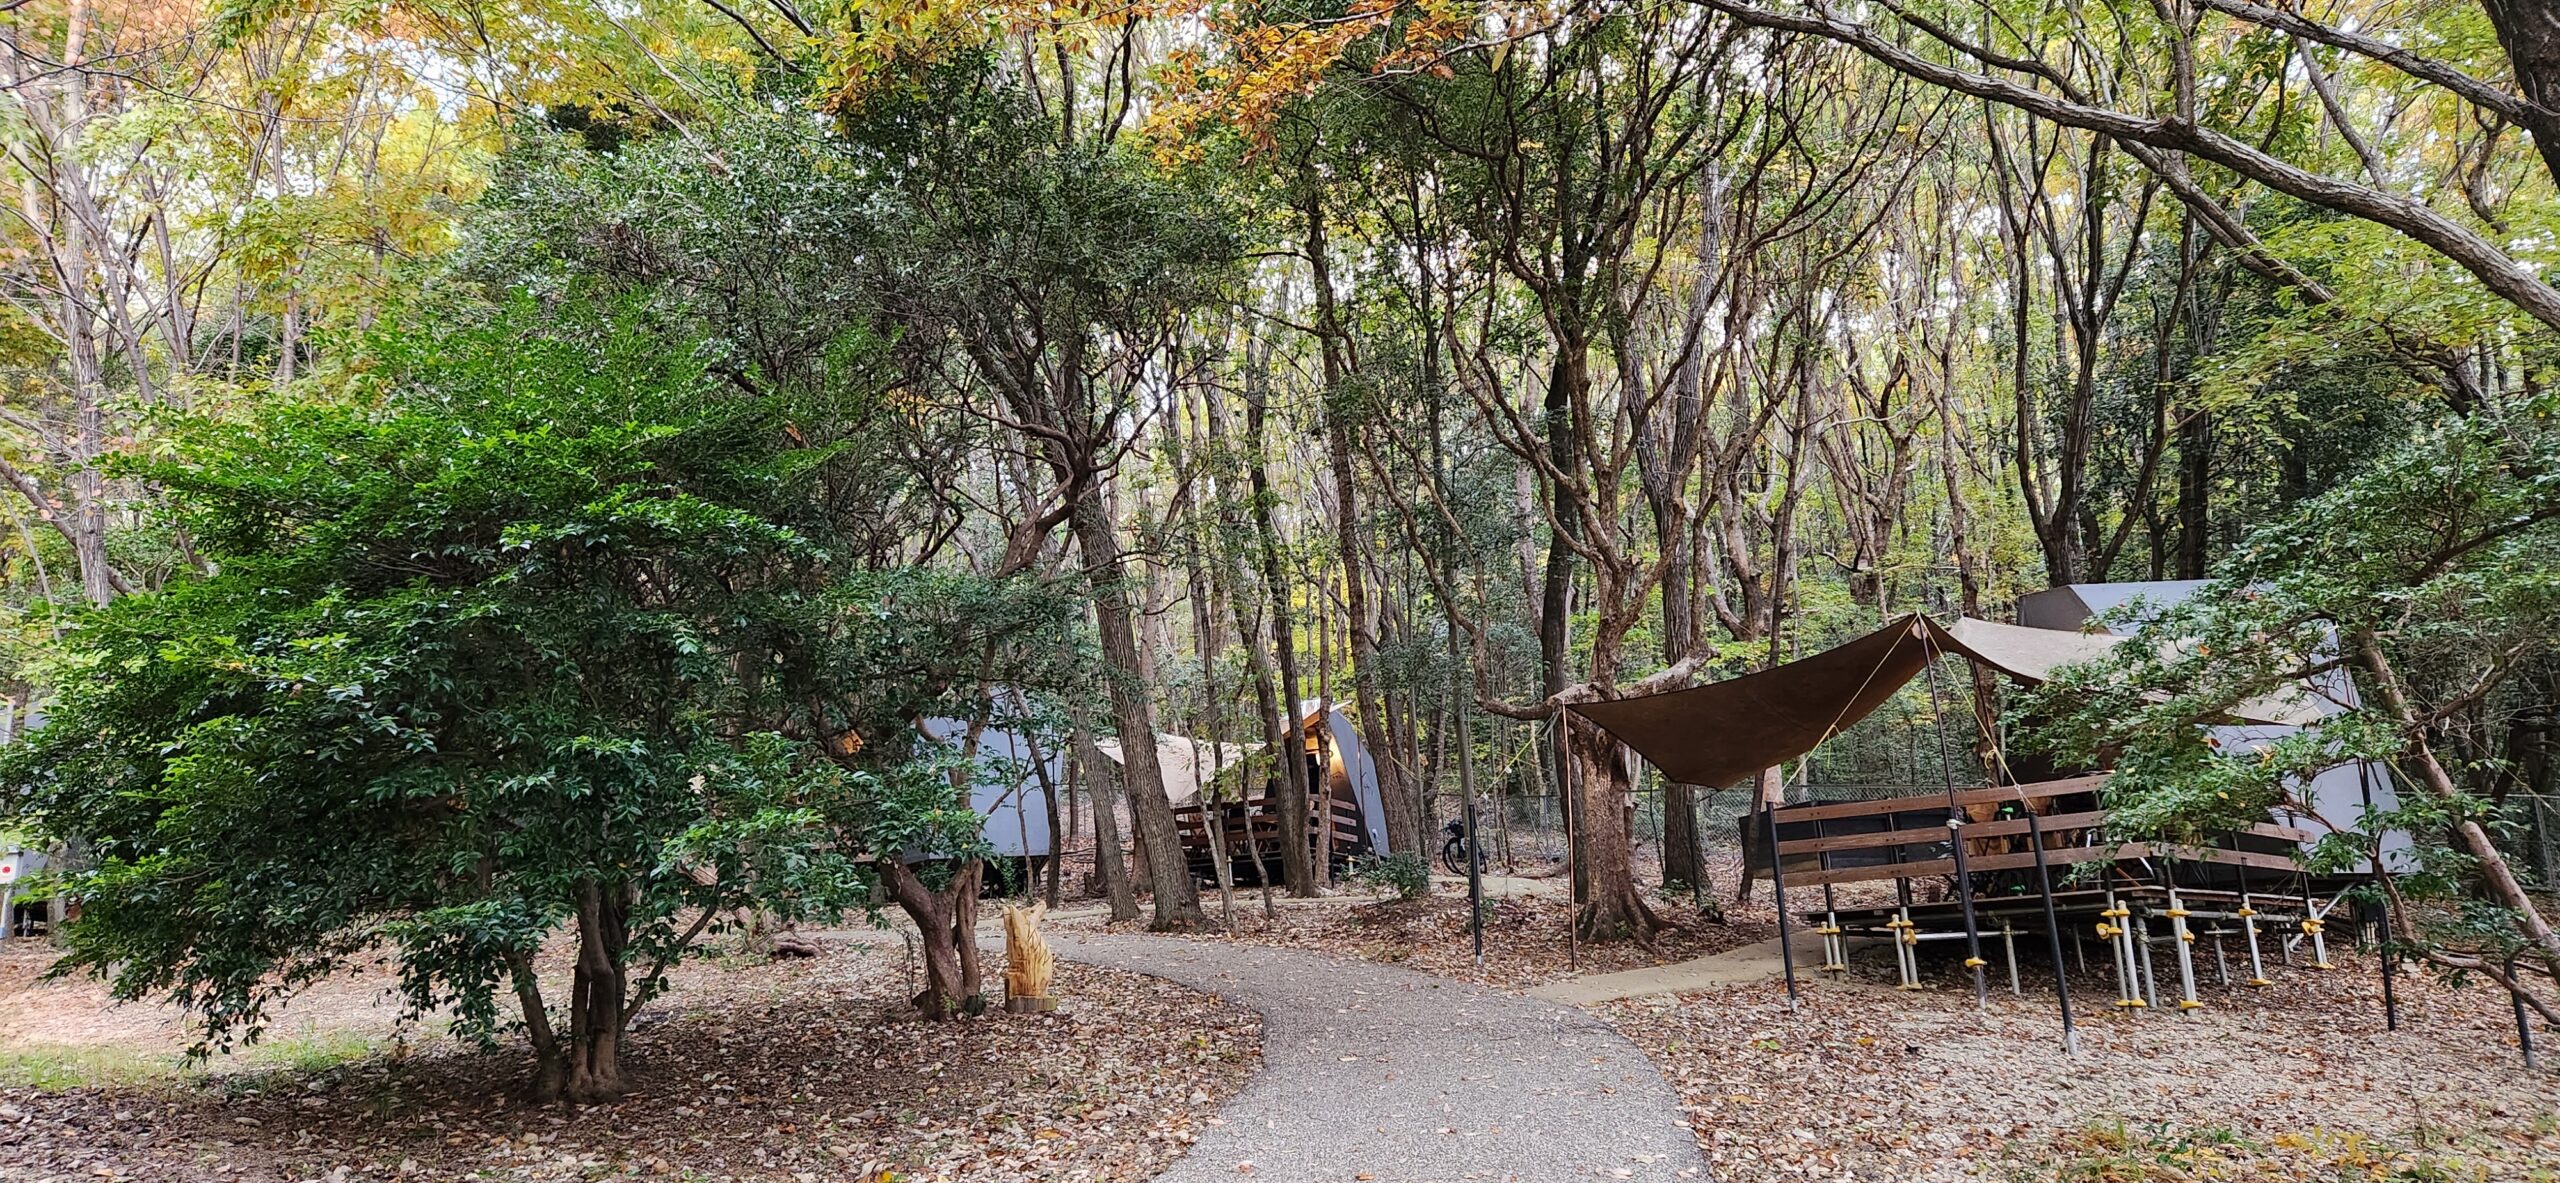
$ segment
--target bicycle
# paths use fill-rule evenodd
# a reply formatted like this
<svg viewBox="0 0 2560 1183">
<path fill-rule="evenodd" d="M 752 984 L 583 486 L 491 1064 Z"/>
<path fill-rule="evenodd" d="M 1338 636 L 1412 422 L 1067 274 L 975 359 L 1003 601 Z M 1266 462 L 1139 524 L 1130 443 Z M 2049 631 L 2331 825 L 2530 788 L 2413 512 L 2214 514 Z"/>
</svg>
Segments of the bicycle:
<svg viewBox="0 0 2560 1183">
<path fill-rule="evenodd" d="M 1439 859 L 1443 868 L 1452 876 L 1462 876 L 1468 873 L 1468 856 L 1470 848 L 1462 821 L 1452 820 L 1444 826 L 1444 842 L 1440 850 Z M 1473 849 L 1475 869 L 1480 872 L 1486 864 L 1481 847 Z"/>
</svg>

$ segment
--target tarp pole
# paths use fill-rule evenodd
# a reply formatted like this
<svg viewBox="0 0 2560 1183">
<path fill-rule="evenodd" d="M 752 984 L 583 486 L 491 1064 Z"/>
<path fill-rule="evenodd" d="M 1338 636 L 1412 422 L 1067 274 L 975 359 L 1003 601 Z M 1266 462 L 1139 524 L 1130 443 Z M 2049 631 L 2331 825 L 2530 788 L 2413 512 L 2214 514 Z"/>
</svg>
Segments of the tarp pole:
<svg viewBox="0 0 2560 1183">
<path fill-rule="evenodd" d="M 2040 905 L 2044 917 L 2055 978 L 2054 983 L 2066 1055 L 2077 1055 L 2079 1050 L 2062 945 L 2062 931 L 2052 887 L 2052 876 L 2039 813 L 2021 790 L 2017 801 L 2028 822 L 2027 834 L 2034 860 Z M 1996 773 L 2008 780 L 2004 744 L 1999 729 L 1987 726 L 1985 736 L 1994 754 Z M 1984 703 L 1975 702 L 1977 721 L 1990 718 Z M 2081 966 L 2085 971 L 2085 955 L 2075 932 L 2072 947 L 2081 957 Z"/>
<path fill-rule="evenodd" d="M 2067 1054 L 2077 1055 L 2078 1046 L 2061 943 L 2061 929 L 2052 892 L 2051 874 L 2039 817 L 2021 794 L 2021 802 L 2027 813 L 2029 839 L 2032 844 L 2042 906 L 2055 973 L 2055 987 Z"/>
<path fill-rule="evenodd" d="M 2371 877 L 2381 915 L 2377 945 L 2386 1017 L 2386 1030 L 2397 1031 L 2399 1024 L 2393 956 L 2390 894 L 2383 884 L 2383 863 L 2381 845 L 2378 836 L 2373 845 Z M 2358 773 L 2367 826 L 2374 811 L 2370 761 L 2358 759 Z"/>
<path fill-rule="evenodd" d="M 1452 714 L 1457 723 L 1457 741 L 1465 844 L 1464 855 L 1467 859 L 1470 918 L 1474 964 L 1479 970 L 1484 966 L 1482 855 L 1479 841 L 1475 775 L 1472 760 L 1472 729 L 1467 720 L 1468 706 L 1461 702 L 1453 707 Z M 1454 652 L 1455 644 L 1453 632 L 1450 649 Z"/>
<path fill-rule="evenodd" d="M 1575 818 L 1579 811 L 1578 802 L 1568 797 L 1560 797 L 1565 843 L 1565 864 L 1568 898 L 1566 913 L 1568 932 L 1569 968 L 1579 970 L 1578 917 L 1578 869 L 1575 845 Z M 1572 794 L 1577 791 L 1581 777 L 1578 759 L 1572 751 L 1569 716 L 1560 711 L 1551 717 L 1554 730 L 1553 744 L 1559 760 L 1558 783 L 1562 794 Z"/>
<path fill-rule="evenodd" d="M 1945 747 L 1945 725 L 1936 661 L 1940 653 L 1928 622 L 1922 619 L 1913 626 L 1920 632 L 1926 659 L 1924 664 L 1932 707 L 1934 733 L 1950 810 L 1947 822 L 1957 880 L 1957 894 L 1964 922 L 1968 953 L 1965 965 L 1971 972 L 1979 1009 L 1988 1010 L 1988 991 L 1979 930 L 1963 830 L 1965 819 L 1958 802 L 1952 768 Z"/>
<path fill-rule="evenodd" d="M 1765 839 L 1769 854 L 1773 901 L 1777 914 L 1781 955 L 1790 1012 L 1796 1011 L 1799 1005 L 1798 988 L 1792 951 L 1791 928 L 1783 884 L 1783 868 L 1779 850 L 1779 833 L 1775 817 L 1776 805 L 1775 801 L 1763 801 L 1763 812 Z"/>
</svg>

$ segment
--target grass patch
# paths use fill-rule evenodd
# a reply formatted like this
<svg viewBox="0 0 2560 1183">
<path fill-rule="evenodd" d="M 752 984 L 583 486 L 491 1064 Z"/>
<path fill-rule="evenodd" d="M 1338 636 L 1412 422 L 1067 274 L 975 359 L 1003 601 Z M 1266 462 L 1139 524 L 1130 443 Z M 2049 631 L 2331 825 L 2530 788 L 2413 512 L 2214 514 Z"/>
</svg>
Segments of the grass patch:
<svg viewBox="0 0 2560 1183">
<path fill-rule="evenodd" d="M 87 1087 L 132 1086 L 175 1077 L 187 1071 L 181 1057 L 169 1054 L 153 1054 L 120 1047 L 70 1047 L 42 1046 L 0 1052 L 0 1086 L 56 1091 Z"/>
<path fill-rule="evenodd" d="M 84 1088 L 139 1087 L 239 1073 L 315 1073 L 363 1060 L 382 1050 L 384 1043 L 358 1033 L 339 1031 L 278 1036 L 200 1063 L 190 1063 L 183 1055 L 112 1046 L 34 1046 L 0 1052 L 0 1086 L 56 1091 Z"/>
</svg>

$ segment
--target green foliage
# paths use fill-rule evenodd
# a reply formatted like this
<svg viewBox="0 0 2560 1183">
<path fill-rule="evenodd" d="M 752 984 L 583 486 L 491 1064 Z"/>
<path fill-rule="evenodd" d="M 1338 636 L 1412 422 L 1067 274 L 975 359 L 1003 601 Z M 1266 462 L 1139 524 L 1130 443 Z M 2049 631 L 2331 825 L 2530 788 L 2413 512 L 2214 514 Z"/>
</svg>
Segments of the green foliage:
<svg viewBox="0 0 2560 1183">
<path fill-rule="evenodd" d="M 618 308 L 562 319 L 520 305 L 436 331 L 414 323 L 387 333 L 367 398 L 269 406 L 241 420 L 195 419 L 142 474 L 164 486 L 212 570 L 71 621 L 52 678 L 60 693 L 49 725 L 10 753 L 21 819 L 92 856 L 64 885 L 86 901 L 60 968 L 105 975 L 120 998 L 167 995 L 199 1012 L 214 1046 L 256 1036 L 273 1001 L 382 942 L 399 957 L 402 1000 L 413 1011 L 452 1007 L 461 1033 L 491 1037 L 534 949 L 574 914 L 634 972 L 629 1007 L 647 999 L 708 917 L 749 905 L 786 917 L 831 914 L 868 897 L 867 851 L 970 854 L 977 835 L 963 777 L 884 730 L 861 759 L 829 759 L 795 706 L 859 679 L 867 688 L 829 718 L 873 728 L 944 693 L 985 694 L 935 671 L 990 672 L 986 636 L 1045 638 L 1003 592 L 950 575 L 831 580 L 836 524 L 823 493 L 835 450 L 795 444 L 792 402 L 729 396 L 698 350 L 638 327 Z"/>
<path fill-rule="evenodd" d="M 1381 855 L 1363 856 L 1356 860 L 1351 870 L 1352 880 L 1365 889 L 1383 895 L 1391 894 L 1399 900 L 1412 901 L 1427 897 L 1430 892 L 1430 865 L 1425 856 L 1416 852 L 1404 851 Z"/>
<path fill-rule="evenodd" d="M 2503 413 L 2448 420 L 2380 458 L 2373 467 L 2251 535 L 2213 585 L 2180 605 L 2156 609 L 2109 662 L 2066 672 L 2018 708 L 2018 718 L 2040 721 L 2034 739 L 2072 764 L 2113 766 L 2111 823 L 2126 837 L 2161 835 L 2181 840 L 2259 820 L 2276 805 L 2303 810 L 2290 788 L 2323 769 L 2361 757 L 2403 770 L 2420 743 L 2464 722 L 2518 669 L 2550 661 L 2560 640 L 2560 429 L 2548 398 Z M 2468 819 L 2496 827 L 2495 812 L 2474 775 L 2451 796 L 2404 789 L 2396 811 L 2320 819 L 2342 831 L 2316 848 L 2315 862 L 2331 870 L 2370 856 L 2383 829 L 2403 830 L 2416 839 L 2419 863 L 2403 887 L 2441 893 L 2468 876 L 2474 854 L 2446 841 L 2455 823 Z M 2224 750 L 2205 727 L 2242 703 L 2286 697 L 2306 677 L 2333 703 L 2321 721 L 2245 752 Z M 2455 925 L 2475 935 L 2501 927 L 2472 918 Z M 2405 701 L 2395 709 L 2386 692 L 2396 687 Z"/>
</svg>

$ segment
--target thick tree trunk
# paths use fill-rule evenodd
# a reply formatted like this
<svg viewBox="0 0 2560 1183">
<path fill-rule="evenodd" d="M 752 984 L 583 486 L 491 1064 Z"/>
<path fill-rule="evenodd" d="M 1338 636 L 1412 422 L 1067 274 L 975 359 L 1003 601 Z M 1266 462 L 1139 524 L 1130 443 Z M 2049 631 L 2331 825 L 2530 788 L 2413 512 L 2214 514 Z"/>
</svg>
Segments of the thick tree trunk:
<svg viewBox="0 0 2560 1183">
<path fill-rule="evenodd" d="M 2553 181 L 2560 182 L 2560 7 L 2545 0 L 2482 0 L 2482 9 L 2489 16 L 2525 100 L 2526 128 Z"/>
<path fill-rule="evenodd" d="M 978 892 L 983 874 L 983 862 L 967 859 L 953 871 L 952 881 L 939 891 L 932 890 L 913 866 L 893 857 L 882 860 L 883 876 L 892 898 L 917 926 L 920 958 L 925 971 L 925 988 L 911 1001 L 928 1020 L 940 1021 L 973 1011 L 982 986 L 975 932 Z"/>
<path fill-rule="evenodd" d="M 1276 661 L 1282 723 L 1277 751 L 1282 773 L 1278 783 L 1280 822 L 1292 839 L 1282 845 L 1282 870 L 1291 896 L 1305 899 L 1317 895 L 1317 869 L 1303 838 L 1308 833 L 1312 794 L 1304 753 L 1295 631 L 1271 507 L 1274 499 L 1265 451 L 1266 402 L 1262 380 L 1262 357 L 1258 340 L 1247 388 L 1246 432 L 1252 459 L 1250 482 L 1257 557 L 1272 627 L 1272 653 Z"/>
<path fill-rule="evenodd" d="M 1640 895 L 1630 871 L 1634 839 L 1626 806 L 1631 797 L 1628 767 L 1615 741 L 1593 727 L 1567 715 L 1566 729 L 1577 766 L 1576 863 L 1590 868 L 1578 921 L 1583 938 L 1594 941 L 1632 940 L 1649 945 L 1663 924 Z"/>
<path fill-rule="evenodd" d="M 1546 556 L 1538 619 L 1542 698 L 1554 699 L 1567 685 L 1566 659 L 1571 614 L 1574 552 L 1570 543 L 1579 527 L 1579 495 L 1573 480 L 1557 481 L 1552 492 L 1554 522 Z M 1587 360 L 1582 342 L 1568 340 L 1557 342 L 1558 355 L 1551 367 L 1544 403 L 1549 459 L 1557 471 L 1571 475 L 1579 472 L 1579 455 L 1572 442 L 1572 412 L 1575 396 L 1587 381 Z M 1579 826 L 1577 805 L 1561 783 L 1566 762 L 1573 759 L 1571 743 L 1563 727 L 1551 727 L 1557 797 L 1569 831 Z M 1577 884 L 1587 877 L 1586 862 L 1578 854 L 1574 861 Z"/>
<path fill-rule="evenodd" d="M 577 903 L 578 956 L 574 965 L 569 1003 L 570 1033 L 565 1050 L 566 1071 L 561 1096 L 574 1104 L 595 1104 L 618 1100 L 629 1090 L 619 1057 L 627 1020 L 627 966 L 623 963 L 628 939 L 628 886 L 590 881 L 580 884 Z"/>
<path fill-rule="evenodd" d="M 1095 616 L 1107 673 L 1108 689 L 1123 750 L 1124 784 L 1146 862 L 1154 901 L 1155 929 L 1195 928 L 1206 921 L 1182 851 L 1158 761 L 1154 707 L 1149 697 L 1152 680 L 1140 654 L 1117 539 L 1098 489 L 1088 489 L 1075 501 L 1070 524 L 1078 538 L 1093 585 Z"/>
</svg>

